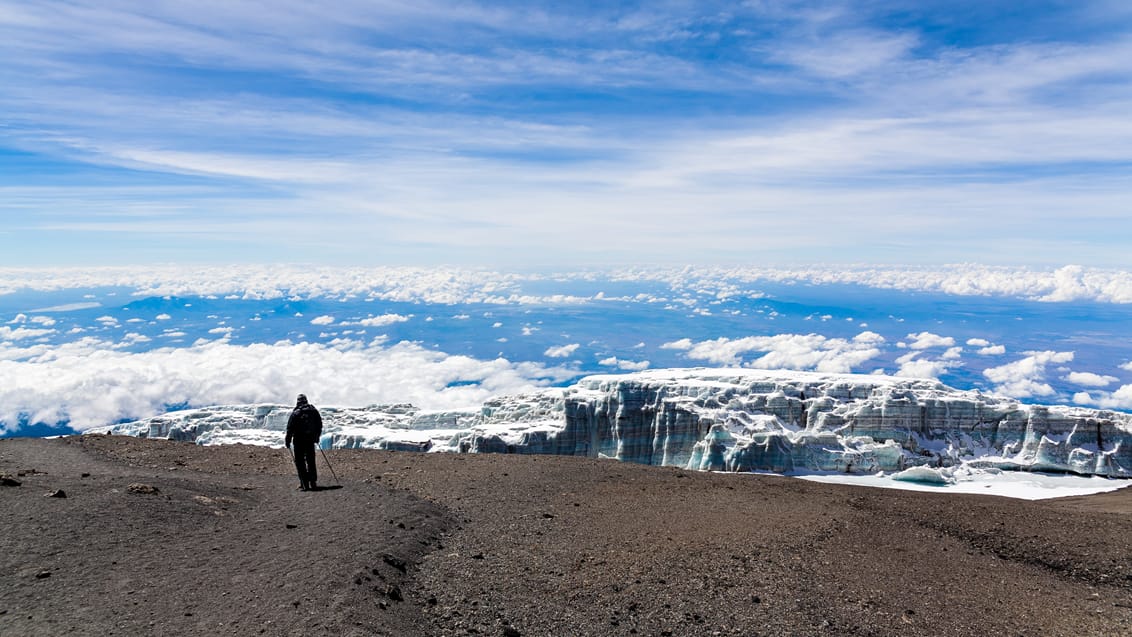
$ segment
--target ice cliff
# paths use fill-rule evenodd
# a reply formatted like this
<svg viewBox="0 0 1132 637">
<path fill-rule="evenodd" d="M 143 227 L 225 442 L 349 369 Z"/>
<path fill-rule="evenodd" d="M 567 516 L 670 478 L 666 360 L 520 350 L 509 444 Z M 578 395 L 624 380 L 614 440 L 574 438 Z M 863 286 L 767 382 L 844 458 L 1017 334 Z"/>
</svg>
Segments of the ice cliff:
<svg viewBox="0 0 1132 637">
<path fill-rule="evenodd" d="M 400 450 L 580 455 L 701 470 L 738 471 L 878 473 L 953 467 L 1037 470 L 1132 478 L 1132 414 L 1064 406 L 1031 405 L 975 391 L 955 390 L 936 381 L 874 376 L 735 369 L 673 369 L 587 377 L 569 387 L 492 399 L 476 410 L 428 413 L 407 405 L 342 408 L 324 407 L 323 447 L 366 447 Z M 204 408 L 174 413 L 110 428 L 115 433 L 189 440 L 202 444 L 245 443 L 281 445 L 289 407 L 273 405 Z"/>
</svg>

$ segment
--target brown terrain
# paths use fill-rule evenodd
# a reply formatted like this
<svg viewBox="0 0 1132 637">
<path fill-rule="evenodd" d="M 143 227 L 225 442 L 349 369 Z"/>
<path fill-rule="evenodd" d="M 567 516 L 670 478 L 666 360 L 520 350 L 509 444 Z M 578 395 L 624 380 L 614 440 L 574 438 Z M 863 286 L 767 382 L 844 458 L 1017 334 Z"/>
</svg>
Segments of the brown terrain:
<svg viewBox="0 0 1132 637">
<path fill-rule="evenodd" d="M 711 474 L 568 457 L 428 454 L 336 450 L 327 453 L 341 488 L 319 455 L 321 491 L 300 492 L 286 450 L 244 446 L 211 447 L 126 437 L 0 440 L 0 511 L 0 635 L 490 635 L 494 636 L 647 635 L 986 635 L 1101 636 L 1132 635 L 1132 490 L 1036 503 L 983 496 L 929 494 L 820 484 L 772 476 Z"/>
</svg>

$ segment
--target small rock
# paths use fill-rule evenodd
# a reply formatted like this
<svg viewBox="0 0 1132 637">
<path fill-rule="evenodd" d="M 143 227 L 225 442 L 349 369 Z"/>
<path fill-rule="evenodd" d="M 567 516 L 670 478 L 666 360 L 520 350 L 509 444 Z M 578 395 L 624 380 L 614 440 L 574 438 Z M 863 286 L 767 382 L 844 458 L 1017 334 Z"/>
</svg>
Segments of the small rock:
<svg viewBox="0 0 1132 637">
<path fill-rule="evenodd" d="M 64 490 L 60 489 L 56 489 L 45 494 L 45 497 L 60 498 L 66 498 L 67 496 Z"/>
<path fill-rule="evenodd" d="M 91 476 L 91 474 L 86 472 L 80 474 L 82 478 L 87 478 Z"/>
<path fill-rule="evenodd" d="M 13 487 L 17 487 L 21 486 L 21 482 L 12 477 L 8 475 L 2 475 L 0 478 L 0 485 L 5 486 Z"/>
<path fill-rule="evenodd" d="M 512 626 L 503 626 L 502 633 L 502 637 L 521 637 L 521 633 L 516 629 Z"/>
<path fill-rule="evenodd" d="M 49 578 L 52 574 L 50 571 L 44 570 L 36 573 L 35 576 L 36 579 L 44 579 Z"/>
<path fill-rule="evenodd" d="M 386 596 L 395 601 L 403 601 L 403 595 L 399 587 L 391 584 L 386 588 L 385 592 Z"/>
<path fill-rule="evenodd" d="M 403 573 L 407 572 L 407 565 L 405 561 L 399 558 L 389 554 L 383 554 L 383 561 L 387 564 Z"/>
<path fill-rule="evenodd" d="M 547 512 L 545 512 L 541 514 L 541 515 L 543 519 L 551 519 L 555 518 L 555 515 Z"/>
<path fill-rule="evenodd" d="M 127 490 L 132 493 L 145 494 L 155 494 L 159 493 L 159 489 L 154 486 L 142 483 L 132 483 L 128 485 Z"/>
<path fill-rule="evenodd" d="M 285 524 L 285 528 L 290 529 L 295 529 L 299 527 L 297 526 L 299 525 L 287 523 L 289 524 Z"/>
<path fill-rule="evenodd" d="M 485 557 L 483 553 L 478 553 L 472 556 L 471 555 L 471 559 L 481 560 L 485 559 Z"/>
</svg>

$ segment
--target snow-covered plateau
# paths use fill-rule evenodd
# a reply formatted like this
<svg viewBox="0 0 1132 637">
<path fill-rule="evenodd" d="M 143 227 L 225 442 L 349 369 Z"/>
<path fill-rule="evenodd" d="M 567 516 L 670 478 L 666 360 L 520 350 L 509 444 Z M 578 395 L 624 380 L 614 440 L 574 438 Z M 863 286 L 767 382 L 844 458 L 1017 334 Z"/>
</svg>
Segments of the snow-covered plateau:
<svg viewBox="0 0 1132 637">
<path fill-rule="evenodd" d="M 1040 406 L 974 391 L 957 390 L 935 381 L 880 376 L 766 370 L 693 368 L 589 376 L 568 387 L 493 398 L 475 410 L 438 412 L 422 411 L 410 405 L 379 405 L 357 408 L 323 406 L 322 448 L 367 448 L 437 452 L 577 455 L 709 471 L 886 475 L 893 479 L 923 483 L 952 483 L 976 472 L 1037 471 L 1116 478 L 1132 477 L 1132 414 L 1060 405 Z M 205 445 L 238 443 L 281 446 L 290 406 L 265 404 L 209 407 L 180 411 L 98 430 L 110 433 L 190 441 Z"/>
</svg>

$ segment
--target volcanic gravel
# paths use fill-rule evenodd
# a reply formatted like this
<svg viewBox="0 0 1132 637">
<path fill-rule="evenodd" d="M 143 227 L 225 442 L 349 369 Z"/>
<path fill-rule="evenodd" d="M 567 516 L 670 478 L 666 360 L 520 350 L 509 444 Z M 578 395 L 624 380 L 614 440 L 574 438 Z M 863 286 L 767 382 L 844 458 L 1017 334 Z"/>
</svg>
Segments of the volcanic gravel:
<svg viewBox="0 0 1132 637">
<path fill-rule="evenodd" d="M 590 459 L 542 456 L 427 454 L 338 449 L 319 456 L 321 491 L 301 492 L 287 450 L 238 445 L 219 447 L 93 434 L 57 439 L 7 439 L 0 445 L 0 597 L 0 635 L 492 635 L 496 636 L 719 635 L 1039 635 L 1132 636 L 1132 491 L 1037 502 L 827 485 L 771 476 L 699 473 Z"/>
</svg>

